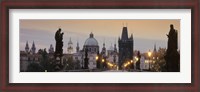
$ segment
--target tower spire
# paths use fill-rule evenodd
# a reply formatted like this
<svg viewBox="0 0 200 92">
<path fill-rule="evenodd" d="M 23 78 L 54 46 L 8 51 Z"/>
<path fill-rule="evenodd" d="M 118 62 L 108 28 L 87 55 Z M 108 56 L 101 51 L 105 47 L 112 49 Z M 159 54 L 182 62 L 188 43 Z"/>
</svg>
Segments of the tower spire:
<svg viewBox="0 0 200 92">
<path fill-rule="evenodd" d="M 90 34 L 90 38 L 93 38 L 94 36 L 92 31 Z"/>
<path fill-rule="evenodd" d="M 103 46 L 104 48 L 105 46 L 105 39 L 104 37 Z"/>
<path fill-rule="evenodd" d="M 105 42 L 105 37 L 104 39 L 103 46 L 101 54 L 102 54 L 104 57 L 106 53 Z"/>
<path fill-rule="evenodd" d="M 115 38 L 114 50 L 115 53 L 117 53 L 116 41 L 116 40 Z"/>
<path fill-rule="evenodd" d="M 35 44 L 33 40 L 32 49 L 31 47 L 32 54 L 35 54 L 36 50 Z"/>
<path fill-rule="evenodd" d="M 68 43 L 68 47 L 67 50 L 70 55 L 73 51 L 73 44 L 71 40 L 71 36 L 70 39 Z"/>
<path fill-rule="evenodd" d="M 54 48 L 52 44 L 51 44 L 49 49 L 49 53 L 52 54 L 54 53 Z"/>
<path fill-rule="evenodd" d="M 77 52 L 79 52 L 79 42 L 77 41 L 76 53 Z"/>
<path fill-rule="evenodd" d="M 154 52 L 156 52 L 156 42 L 154 45 Z"/>
<path fill-rule="evenodd" d="M 26 43 L 25 50 L 27 54 L 29 52 L 29 48 L 28 41 Z"/>
<path fill-rule="evenodd" d="M 121 39 L 123 40 L 127 40 L 128 38 L 128 32 L 127 27 L 123 27 L 122 32 Z"/>
</svg>

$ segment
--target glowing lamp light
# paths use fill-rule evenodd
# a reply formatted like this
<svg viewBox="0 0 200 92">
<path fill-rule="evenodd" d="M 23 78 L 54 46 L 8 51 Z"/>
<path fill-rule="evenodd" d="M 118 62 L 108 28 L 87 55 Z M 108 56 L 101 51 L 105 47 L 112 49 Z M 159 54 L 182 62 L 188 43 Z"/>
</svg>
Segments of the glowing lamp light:
<svg viewBox="0 0 200 92">
<path fill-rule="evenodd" d="M 100 57 L 96 56 L 96 60 L 98 60 L 98 58 Z"/>
<path fill-rule="evenodd" d="M 135 57 L 135 60 L 138 61 L 139 60 L 138 57 Z"/>
<path fill-rule="evenodd" d="M 126 67 L 128 65 L 126 64 L 123 66 Z"/>
<path fill-rule="evenodd" d="M 149 49 L 148 55 L 150 58 L 152 53 L 151 53 Z"/>
<path fill-rule="evenodd" d="M 131 63 L 133 63 L 133 60 L 131 60 Z"/>
<path fill-rule="evenodd" d="M 106 60 L 102 59 L 102 63 L 103 62 Z"/>
</svg>

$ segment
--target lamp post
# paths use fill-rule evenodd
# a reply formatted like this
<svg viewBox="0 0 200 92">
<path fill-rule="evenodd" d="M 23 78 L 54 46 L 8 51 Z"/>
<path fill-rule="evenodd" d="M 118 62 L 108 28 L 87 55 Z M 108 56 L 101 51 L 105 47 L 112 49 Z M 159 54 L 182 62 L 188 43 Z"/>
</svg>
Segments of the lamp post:
<svg viewBox="0 0 200 92">
<path fill-rule="evenodd" d="M 96 56 L 96 60 L 98 60 L 98 58 L 100 57 Z"/>
<path fill-rule="evenodd" d="M 96 68 L 99 69 L 100 67 L 100 65 L 99 62 L 100 64 L 99 59 L 99 55 L 97 55 L 96 58 Z"/>
<path fill-rule="evenodd" d="M 149 61 L 149 71 L 150 69 L 150 60 L 151 54 L 152 54 L 150 50 L 148 51 Z"/>
<path fill-rule="evenodd" d="M 103 58 L 102 60 L 103 64 L 105 61 Z"/>
<path fill-rule="evenodd" d="M 136 63 L 137 63 L 139 59 L 136 55 L 135 59 L 135 63 L 134 61 L 135 68 L 133 69 L 137 69 L 137 67 Z"/>
</svg>

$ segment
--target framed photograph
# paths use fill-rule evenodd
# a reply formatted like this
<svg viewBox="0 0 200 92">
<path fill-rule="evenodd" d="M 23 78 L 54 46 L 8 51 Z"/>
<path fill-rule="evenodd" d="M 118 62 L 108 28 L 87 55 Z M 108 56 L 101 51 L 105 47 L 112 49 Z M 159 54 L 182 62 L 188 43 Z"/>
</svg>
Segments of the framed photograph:
<svg viewBox="0 0 200 92">
<path fill-rule="evenodd" d="M 128 91 L 141 92 L 145 91 L 162 92 L 171 91 L 198 92 L 199 68 L 198 70 L 199 52 L 199 4 L 199 0 L 187 0 L 181 1 L 177 0 L 171 1 L 170 0 L 160 1 L 147 0 L 141 1 L 134 0 L 132 1 L 128 0 L 122 1 L 118 0 L 105 1 L 78 1 L 42 1 L 38 0 L 32 1 L 16 1 L 1 1 L 1 49 L 1 90 L 6 91 L 60 91 Z"/>
</svg>

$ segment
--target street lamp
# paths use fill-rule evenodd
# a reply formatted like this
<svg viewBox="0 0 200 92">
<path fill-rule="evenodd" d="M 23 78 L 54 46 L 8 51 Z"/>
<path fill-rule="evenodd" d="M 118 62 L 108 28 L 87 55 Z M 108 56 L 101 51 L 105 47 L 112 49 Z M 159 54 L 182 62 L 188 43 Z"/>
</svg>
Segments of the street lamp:
<svg viewBox="0 0 200 92">
<path fill-rule="evenodd" d="M 136 62 L 140 59 L 137 57 L 135 57 Z"/>
<path fill-rule="evenodd" d="M 152 54 L 150 50 L 148 51 L 149 61 L 149 71 L 150 69 L 150 60 L 151 54 Z"/>
<path fill-rule="evenodd" d="M 96 60 L 98 60 L 98 58 L 100 57 L 96 56 Z"/>
<path fill-rule="evenodd" d="M 106 60 L 102 59 L 102 63 L 103 62 Z"/>
<path fill-rule="evenodd" d="M 131 60 L 131 63 L 133 63 L 133 60 Z"/>
<path fill-rule="evenodd" d="M 96 68 L 99 69 L 100 67 L 99 56 L 98 55 L 95 57 L 96 61 Z"/>
</svg>

